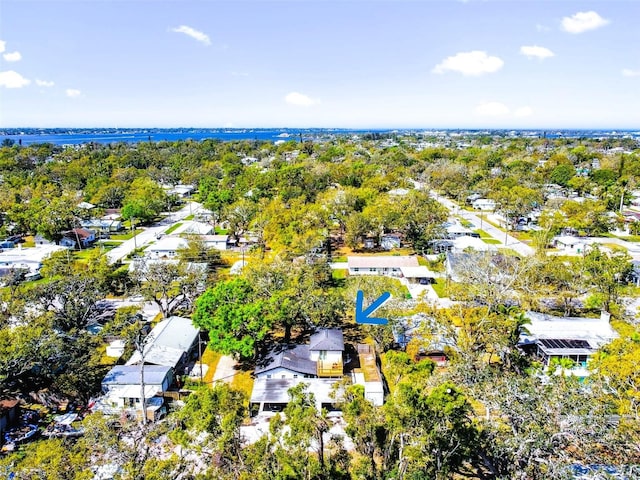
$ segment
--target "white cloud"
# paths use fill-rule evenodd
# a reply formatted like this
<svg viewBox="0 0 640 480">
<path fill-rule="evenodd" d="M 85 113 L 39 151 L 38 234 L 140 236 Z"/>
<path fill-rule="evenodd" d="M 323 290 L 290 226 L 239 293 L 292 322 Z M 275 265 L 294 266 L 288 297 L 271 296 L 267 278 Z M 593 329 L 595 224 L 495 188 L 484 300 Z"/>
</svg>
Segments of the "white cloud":
<svg viewBox="0 0 640 480">
<path fill-rule="evenodd" d="M 31 82 L 30 80 L 25 78 L 17 72 L 11 70 L 9 71 L 0 72 L 0 87 L 11 88 L 21 88 L 30 84 Z"/>
<path fill-rule="evenodd" d="M 432 70 L 433 73 L 441 74 L 450 71 L 458 72 L 468 76 L 476 76 L 488 73 L 492 73 L 498 71 L 504 64 L 503 60 L 498 57 L 490 56 L 484 51 L 460 52 L 453 56 L 447 57 Z"/>
<path fill-rule="evenodd" d="M 523 106 L 518 108 L 514 111 L 514 116 L 517 117 L 527 117 L 532 115 L 533 114 L 533 110 L 531 107 L 527 106 Z"/>
<path fill-rule="evenodd" d="M 205 45 L 211 45 L 210 39 L 208 35 L 191 27 L 184 25 L 180 25 L 182 26 L 176 27 L 171 29 L 171 32 L 182 33 L 192 38 Z"/>
<path fill-rule="evenodd" d="M 555 56 L 555 54 L 550 50 L 548 48 L 535 45 L 531 46 L 520 46 L 520 53 L 530 58 L 537 58 L 541 60 Z"/>
<path fill-rule="evenodd" d="M 637 70 L 627 69 L 626 68 L 622 70 L 622 75 L 626 77 L 636 77 L 640 76 L 640 70 Z"/>
<path fill-rule="evenodd" d="M 6 48 L 6 41 L 0 40 L 0 53 L 4 52 Z"/>
<path fill-rule="evenodd" d="M 15 51 L 17 52 L 6 53 L 2 54 L 5 61 L 10 62 L 15 62 L 21 60 L 21 56 L 20 52 Z"/>
<path fill-rule="evenodd" d="M 563 17 L 562 22 L 562 29 L 569 33 L 576 34 L 602 27 L 610 23 L 610 21 L 601 17 L 596 11 L 588 11 L 586 12 L 579 12 L 570 17 Z"/>
<path fill-rule="evenodd" d="M 67 96 L 72 98 L 77 97 L 78 97 L 81 95 L 81 91 L 77 89 L 66 89 L 65 93 L 66 93 Z"/>
<path fill-rule="evenodd" d="M 304 107 L 309 107 L 320 103 L 320 99 L 314 99 L 306 95 L 296 92 L 291 92 L 285 96 L 285 102 L 291 105 L 299 106 Z"/>
<path fill-rule="evenodd" d="M 50 87 L 54 86 L 54 82 L 52 81 L 48 81 L 37 79 L 36 78 L 35 82 L 37 86 L 44 87 Z"/>
<path fill-rule="evenodd" d="M 477 115 L 484 116 L 504 116 L 510 114 L 510 109 L 505 105 L 499 102 L 485 102 L 476 106 L 474 111 Z"/>
</svg>

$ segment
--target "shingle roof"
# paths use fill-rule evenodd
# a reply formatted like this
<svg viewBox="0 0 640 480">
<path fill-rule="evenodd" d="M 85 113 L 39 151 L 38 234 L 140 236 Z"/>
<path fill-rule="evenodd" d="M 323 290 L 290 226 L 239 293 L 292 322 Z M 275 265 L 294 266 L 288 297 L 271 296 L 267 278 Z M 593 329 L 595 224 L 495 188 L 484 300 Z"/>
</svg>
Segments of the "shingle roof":
<svg viewBox="0 0 640 480">
<path fill-rule="evenodd" d="M 271 352 L 260 364 L 256 366 L 255 373 L 258 374 L 272 370 L 280 367 L 303 374 L 315 375 L 317 372 L 317 364 L 309 359 L 310 355 L 309 346 L 305 345 L 289 345 L 280 350 Z"/>
<path fill-rule="evenodd" d="M 312 335 L 310 339 L 309 350 L 316 351 L 344 351 L 344 343 L 343 334 L 341 329 L 322 329 Z"/>
</svg>

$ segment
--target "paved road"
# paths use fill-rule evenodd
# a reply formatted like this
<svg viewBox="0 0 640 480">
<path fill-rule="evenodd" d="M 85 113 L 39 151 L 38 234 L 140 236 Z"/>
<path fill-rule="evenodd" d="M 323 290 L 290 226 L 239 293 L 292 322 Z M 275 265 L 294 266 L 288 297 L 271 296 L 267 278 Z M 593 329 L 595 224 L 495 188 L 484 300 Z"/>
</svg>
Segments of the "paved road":
<svg viewBox="0 0 640 480">
<path fill-rule="evenodd" d="M 460 208 L 456 203 L 448 199 L 437 194 L 433 190 L 430 195 L 455 214 L 474 224 L 474 228 L 479 229 L 481 225 L 483 230 L 495 239 L 501 242 L 502 246 L 512 249 L 522 256 L 530 256 L 535 252 L 533 248 L 513 237 L 509 235 L 485 221 L 482 221 L 478 215 Z"/>
<path fill-rule="evenodd" d="M 152 226 L 147 228 L 133 238 L 125 241 L 117 247 L 107 252 L 107 257 L 110 263 L 115 263 L 123 259 L 137 248 L 143 247 L 156 240 L 159 235 L 163 234 L 174 224 L 183 220 L 188 216 L 194 214 L 203 207 L 198 202 L 188 202 L 183 208 L 176 212 L 170 214 L 160 222 Z"/>
</svg>

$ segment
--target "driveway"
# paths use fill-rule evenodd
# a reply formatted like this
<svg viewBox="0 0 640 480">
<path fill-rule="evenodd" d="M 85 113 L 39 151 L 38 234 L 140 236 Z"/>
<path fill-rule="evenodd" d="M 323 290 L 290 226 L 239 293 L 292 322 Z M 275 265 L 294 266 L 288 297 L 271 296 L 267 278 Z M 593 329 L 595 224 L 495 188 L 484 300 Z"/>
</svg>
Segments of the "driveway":
<svg viewBox="0 0 640 480">
<path fill-rule="evenodd" d="M 225 355 L 220 357 L 213 377 L 213 381 L 222 381 L 227 383 L 231 383 L 233 379 L 237 372 L 235 368 L 237 364 L 236 360 L 229 356 Z"/>
</svg>

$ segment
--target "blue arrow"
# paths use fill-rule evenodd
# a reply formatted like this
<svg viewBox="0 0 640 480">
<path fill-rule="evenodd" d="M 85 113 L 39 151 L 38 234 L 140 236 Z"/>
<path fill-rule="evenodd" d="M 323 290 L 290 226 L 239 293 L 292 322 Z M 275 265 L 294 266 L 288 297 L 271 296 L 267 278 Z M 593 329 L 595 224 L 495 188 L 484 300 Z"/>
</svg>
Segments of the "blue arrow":
<svg viewBox="0 0 640 480">
<path fill-rule="evenodd" d="M 355 315 L 356 323 L 366 324 L 383 325 L 387 324 L 387 318 L 369 317 L 374 312 L 392 296 L 389 292 L 385 292 L 370 305 L 370 306 L 363 310 L 364 294 L 360 289 L 357 293 Z"/>
</svg>

